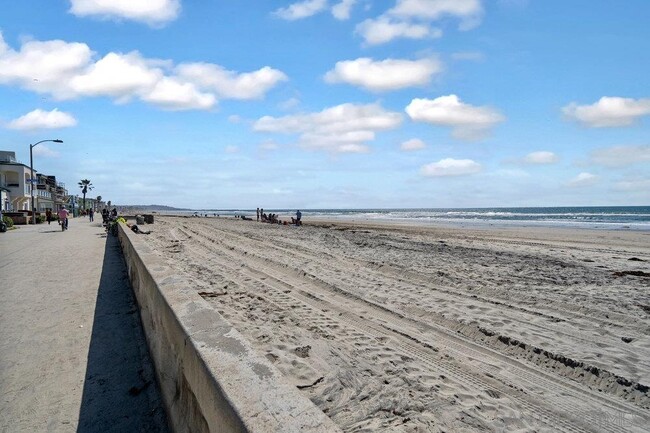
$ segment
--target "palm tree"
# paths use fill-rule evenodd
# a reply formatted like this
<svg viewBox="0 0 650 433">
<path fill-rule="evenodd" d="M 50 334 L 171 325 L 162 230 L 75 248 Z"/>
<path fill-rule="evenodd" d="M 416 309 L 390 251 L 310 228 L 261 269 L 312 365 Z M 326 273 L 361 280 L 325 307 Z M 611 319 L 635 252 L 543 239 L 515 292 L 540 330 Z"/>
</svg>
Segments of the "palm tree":
<svg viewBox="0 0 650 433">
<path fill-rule="evenodd" d="M 82 189 L 83 199 L 83 208 L 85 211 L 86 207 L 85 202 L 86 195 L 89 191 L 93 189 L 93 187 L 91 181 L 87 179 L 82 179 L 78 184 L 81 189 Z"/>
</svg>

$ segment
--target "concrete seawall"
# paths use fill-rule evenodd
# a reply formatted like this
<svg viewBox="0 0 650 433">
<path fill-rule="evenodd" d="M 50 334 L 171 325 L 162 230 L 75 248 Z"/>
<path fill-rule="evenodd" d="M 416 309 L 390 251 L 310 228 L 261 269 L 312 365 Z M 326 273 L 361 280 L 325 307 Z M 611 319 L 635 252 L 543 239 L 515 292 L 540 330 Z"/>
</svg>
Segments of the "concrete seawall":
<svg viewBox="0 0 650 433">
<path fill-rule="evenodd" d="M 286 383 L 277 369 L 264 357 L 256 353 L 248 342 L 184 280 L 154 254 L 141 239 L 122 224 L 119 228 L 119 236 L 131 281 L 139 307 L 144 330 L 172 430 L 176 432 L 242 432 L 257 433 L 280 432 L 340 432 L 339 428 L 321 411 L 295 388 Z"/>
</svg>

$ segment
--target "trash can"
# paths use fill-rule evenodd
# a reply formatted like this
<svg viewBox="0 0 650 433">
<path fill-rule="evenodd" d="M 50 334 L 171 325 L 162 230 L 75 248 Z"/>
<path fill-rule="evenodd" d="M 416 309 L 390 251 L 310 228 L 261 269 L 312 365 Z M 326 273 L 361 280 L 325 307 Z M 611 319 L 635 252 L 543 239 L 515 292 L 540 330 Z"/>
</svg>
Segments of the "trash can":
<svg viewBox="0 0 650 433">
<path fill-rule="evenodd" d="M 139 225 L 143 225 L 145 223 L 145 219 L 144 217 L 140 215 L 136 215 L 136 224 Z"/>
<path fill-rule="evenodd" d="M 154 222 L 154 216 L 151 214 L 146 214 L 148 215 L 144 215 L 144 222 L 148 224 L 153 224 Z"/>
</svg>

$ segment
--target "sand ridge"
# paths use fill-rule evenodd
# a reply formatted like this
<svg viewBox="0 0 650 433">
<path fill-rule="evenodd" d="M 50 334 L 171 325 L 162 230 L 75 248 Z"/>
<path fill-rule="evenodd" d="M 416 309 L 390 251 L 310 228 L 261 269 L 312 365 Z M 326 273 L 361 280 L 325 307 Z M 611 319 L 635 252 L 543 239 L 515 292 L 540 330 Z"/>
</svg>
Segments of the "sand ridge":
<svg viewBox="0 0 650 433">
<path fill-rule="evenodd" d="M 644 431 L 650 417 L 650 398 L 646 385 L 650 383 L 650 280 L 643 275 L 649 271 L 650 253 L 648 237 L 621 232 L 561 232 L 550 230 L 469 230 L 323 222 L 299 227 L 272 225 L 226 218 L 186 218 L 165 217 L 157 219 L 153 233 L 145 238 L 158 253 L 196 285 L 196 290 L 221 313 L 297 386 L 345 431 Z"/>
</svg>

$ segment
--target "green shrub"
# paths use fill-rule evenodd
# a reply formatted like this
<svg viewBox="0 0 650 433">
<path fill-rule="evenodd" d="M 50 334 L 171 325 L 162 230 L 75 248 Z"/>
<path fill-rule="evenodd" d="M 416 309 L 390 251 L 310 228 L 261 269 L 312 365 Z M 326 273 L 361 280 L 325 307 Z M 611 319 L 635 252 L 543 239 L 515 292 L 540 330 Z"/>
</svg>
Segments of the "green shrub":
<svg viewBox="0 0 650 433">
<path fill-rule="evenodd" d="M 43 215 L 39 215 L 38 217 L 37 215 L 36 222 L 40 224 L 40 223 L 44 223 L 46 221 L 46 217 Z"/>
<path fill-rule="evenodd" d="M 6 224 L 7 228 L 10 228 L 14 226 L 13 218 L 3 215 L 2 219 L 5 224 Z"/>
</svg>

